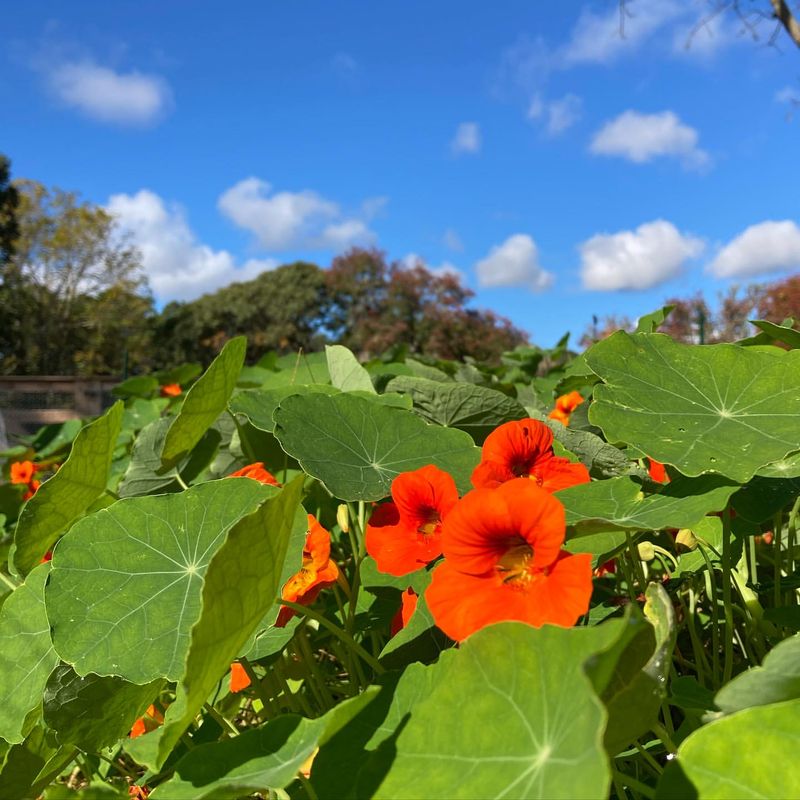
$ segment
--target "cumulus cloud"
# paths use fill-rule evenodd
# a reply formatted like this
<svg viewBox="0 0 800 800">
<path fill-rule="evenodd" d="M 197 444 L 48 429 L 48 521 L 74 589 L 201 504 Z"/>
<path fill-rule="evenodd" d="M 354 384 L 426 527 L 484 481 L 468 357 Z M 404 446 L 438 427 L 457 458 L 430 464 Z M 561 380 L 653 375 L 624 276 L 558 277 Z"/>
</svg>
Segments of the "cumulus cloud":
<svg viewBox="0 0 800 800">
<path fill-rule="evenodd" d="M 699 135 L 695 129 L 683 123 L 675 113 L 671 111 L 649 114 L 627 110 L 604 125 L 594 136 L 589 151 L 597 155 L 623 157 L 635 163 L 645 163 L 659 157 L 678 157 L 687 168 L 701 168 L 709 163 L 709 155 L 698 146 Z"/>
<path fill-rule="evenodd" d="M 538 249 L 532 237 L 526 234 L 516 234 L 511 236 L 501 244 L 493 247 L 485 258 L 478 262 L 475 267 L 479 283 L 482 287 L 501 287 L 522 286 L 538 292 L 548 288 L 553 284 L 554 276 L 543 269 L 539 262 Z"/>
<path fill-rule="evenodd" d="M 453 155 L 474 154 L 479 153 L 481 148 L 481 136 L 480 129 L 477 123 L 473 122 L 464 122 L 459 125 L 453 138 L 450 145 Z"/>
<path fill-rule="evenodd" d="M 679 275 L 686 260 L 699 256 L 705 247 L 701 239 L 682 234 L 673 224 L 664 220 L 657 220 L 640 225 L 635 231 L 623 231 L 613 234 L 597 234 L 578 246 L 581 256 L 581 275 L 584 288 L 597 291 L 626 290 L 639 290 L 653 287 Z"/>
<path fill-rule="evenodd" d="M 622 21 L 619 8 L 615 3 L 605 11 L 598 13 L 587 7 L 583 9 L 571 33 L 569 41 L 561 49 L 558 60 L 564 66 L 591 63 L 609 63 L 623 54 L 637 49 L 656 32 L 685 14 L 686 6 L 675 0 L 638 0 L 624 9 Z M 625 29 L 621 31 L 621 21 Z"/>
<path fill-rule="evenodd" d="M 528 119 L 532 121 L 543 121 L 546 132 L 551 136 L 556 136 L 564 132 L 580 119 L 582 112 L 582 99 L 576 95 L 569 93 L 559 99 L 545 103 L 540 94 L 535 95 L 528 109 Z"/>
<path fill-rule="evenodd" d="M 180 208 L 167 206 L 160 196 L 144 188 L 135 194 L 116 194 L 109 199 L 107 210 L 115 216 L 123 233 L 127 234 L 142 253 L 144 269 L 155 296 L 161 301 L 178 300 L 190 300 L 236 281 L 250 280 L 262 272 L 276 266 L 276 261 L 252 259 L 240 266 L 227 250 L 216 250 L 198 241 Z"/>
<path fill-rule="evenodd" d="M 96 64 L 90 61 L 60 63 L 50 68 L 47 77 L 50 88 L 61 102 L 98 121 L 126 125 L 145 125 L 157 121 L 168 109 L 173 101 L 169 87 L 162 77 L 134 71 L 123 73 Z"/>
<path fill-rule="evenodd" d="M 222 194 L 218 201 L 218 209 L 238 226 L 253 233 L 264 248 L 278 251 L 292 249 L 324 249 L 341 250 L 356 244 L 366 245 L 374 243 L 377 237 L 369 228 L 366 219 L 385 205 L 385 197 L 366 202 L 361 216 L 346 216 L 338 204 L 312 191 L 288 192 L 274 192 L 270 184 L 255 177 L 250 177 L 240 181 Z"/>
<path fill-rule="evenodd" d="M 774 272 L 800 269 L 800 227 L 790 219 L 781 221 L 766 221 L 750 226 L 723 247 L 708 267 L 708 271 L 719 278 L 748 277 Z"/>
</svg>

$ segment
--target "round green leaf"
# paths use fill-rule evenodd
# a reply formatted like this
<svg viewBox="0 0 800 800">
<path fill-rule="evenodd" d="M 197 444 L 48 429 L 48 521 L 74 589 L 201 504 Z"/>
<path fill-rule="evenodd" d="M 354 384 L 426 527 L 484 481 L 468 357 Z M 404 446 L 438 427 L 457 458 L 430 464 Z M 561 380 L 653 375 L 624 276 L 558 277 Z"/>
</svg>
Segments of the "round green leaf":
<svg viewBox="0 0 800 800">
<path fill-rule="evenodd" d="M 331 395 L 288 396 L 274 412 L 275 433 L 284 450 L 297 459 L 307 473 L 321 480 L 334 495 L 343 500 L 378 500 L 389 495 L 393 479 L 400 473 L 433 464 L 450 473 L 463 493 L 470 488 L 469 478 L 481 455 L 469 435 L 457 430 L 428 425 L 414 414 L 347 394 Z"/>
<path fill-rule="evenodd" d="M 49 625 L 44 603 L 44 587 L 50 567 L 45 563 L 32 571 L 24 584 L 20 586 L 5 600 L 0 611 L 0 738 L 10 743 L 21 743 L 24 738 L 24 724 L 26 716 L 41 702 L 41 695 L 50 673 L 59 661 L 52 646 Z"/>
<path fill-rule="evenodd" d="M 800 742 L 800 699 L 748 709 L 708 724 L 693 733 L 680 745 L 675 766 L 666 770 L 659 784 L 657 797 L 688 797 L 686 785 L 678 787 L 677 777 L 681 772 L 695 787 L 698 800 L 765 800 L 769 798 L 800 798 L 800 763 L 796 757 Z"/>
<path fill-rule="evenodd" d="M 578 534 L 613 528 L 633 530 L 656 530 L 666 528 L 690 528 L 700 521 L 706 514 L 724 509 L 730 496 L 740 487 L 718 476 L 709 475 L 696 479 L 679 478 L 667 485 L 659 493 L 644 496 L 639 485 L 627 476 L 577 485 L 557 492 L 556 496 L 565 506 L 567 525 L 575 527 Z"/>
<path fill-rule="evenodd" d="M 792 351 L 780 357 L 734 345 L 693 346 L 680 344 L 661 334 L 630 334 L 619 332 L 593 346 L 585 355 L 588 365 L 605 383 L 594 388 L 594 401 L 589 412 L 590 421 L 601 428 L 610 442 L 627 442 L 658 461 L 676 466 L 682 473 L 692 476 L 715 471 L 743 483 L 764 465 L 781 459 L 798 448 L 797 418 L 800 413 L 800 351 Z"/>
<path fill-rule="evenodd" d="M 118 675 L 134 683 L 145 683 L 161 677 L 176 681 L 183 672 L 191 628 L 200 615 L 200 598 L 206 567 L 230 528 L 277 490 L 247 478 L 233 478 L 201 484 L 179 494 L 125 499 L 80 521 L 64 537 L 54 552 L 51 578 L 45 594 L 55 649 L 64 661 L 73 665 L 78 674 Z"/>
<path fill-rule="evenodd" d="M 326 345 L 325 352 L 332 385 L 342 391 L 361 390 L 373 394 L 375 390 L 370 375 L 358 361 L 353 353 L 346 347 L 339 345 Z"/>
<path fill-rule="evenodd" d="M 621 622 L 612 622 L 598 627 L 566 629 L 547 626 L 537 630 L 521 623 L 506 623 L 490 626 L 469 637 L 454 656 L 447 659 L 444 674 L 427 697 L 412 708 L 410 717 L 396 741 L 397 756 L 377 794 L 380 798 L 607 798 L 610 772 L 602 744 L 606 715 L 581 666 L 591 654 L 609 647 L 621 635 Z"/>
</svg>

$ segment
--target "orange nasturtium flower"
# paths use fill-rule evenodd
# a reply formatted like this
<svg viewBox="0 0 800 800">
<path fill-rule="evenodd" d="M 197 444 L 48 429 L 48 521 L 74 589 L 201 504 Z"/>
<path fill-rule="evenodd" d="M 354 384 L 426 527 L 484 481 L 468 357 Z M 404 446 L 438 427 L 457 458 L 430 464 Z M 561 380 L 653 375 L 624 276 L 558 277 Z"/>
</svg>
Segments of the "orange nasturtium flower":
<svg viewBox="0 0 800 800">
<path fill-rule="evenodd" d="M 182 391 L 181 386 L 176 383 L 171 384 L 166 384 L 160 387 L 160 397 L 176 397 L 181 395 Z"/>
<path fill-rule="evenodd" d="M 506 482 L 519 477 L 528 478 L 550 493 L 578 484 L 590 482 L 590 476 L 585 466 L 554 455 L 552 447 L 553 433 L 547 425 L 537 420 L 527 418 L 502 424 L 488 436 L 483 445 L 481 461 L 472 474 L 472 483 L 477 488 L 495 488 Z"/>
<path fill-rule="evenodd" d="M 493 489 L 478 489 L 466 495 L 453 510 L 443 525 L 444 562 L 433 571 L 431 584 L 426 591 L 426 600 L 437 626 L 453 639 L 460 641 L 486 625 L 502 621 L 521 621 L 537 627 L 547 623 L 570 627 L 588 610 L 592 589 L 591 555 L 571 554 L 562 549 L 566 531 L 564 507 L 555 497 L 528 480 L 516 479 Z"/>
<path fill-rule="evenodd" d="M 380 506 L 374 511 L 366 530 L 365 544 L 367 552 L 375 559 L 378 569 L 385 573 L 401 576 L 415 571 L 441 556 L 441 528 L 442 522 L 458 501 L 458 494 L 453 477 L 432 464 L 413 471 L 402 473 L 394 479 L 391 490 L 393 501 Z"/>
<path fill-rule="evenodd" d="M 135 738 L 154 729 L 165 721 L 161 712 L 155 706 L 151 704 L 146 711 L 144 716 L 135 721 L 130 733 L 130 738 Z"/>
<path fill-rule="evenodd" d="M 556 401 L 555 408 L 549 413 L 548 417 L 559 421 L 566 426 L 569 424 L 570 416 L 577 406 L 584 402 L 584 398 L 577 391 L 573 391 L 567 394 L 559 396 Z"/>
<path fill-rule="evenodd" d="M 665 466 L 664 464 L 653 459 L 648 458 L 649 465 L 648 470 L 649 475 L 654 482 L 663 483 L 669 482 L 670 479 L 666 472 Z"/>
<path fill-rule="evenodd" d="M 10 467 L 10 482 L 13 484 L 29 484 L 33 481 L 33 477 L 39 466 L 28 460 L 25 461 L 12 463 Z"/>
<path fill-rule="evenodd" d="M 27 486 L 27 490 L 23 496 L 23 500 L 27 501 L 34 495 L 41 485 L 40 481 L 36 479 L 32 479 Z"/>
<path fill-rule="evenodd" d="M 231 664 L 230 673 L 230 693 L 236 693 L 249 686 L 251 682 L 249 677 L 243 666 L 240 662 L 237 661 Z"/>
<path fill-rule="evenodd" d="M 299 571 L 292 576 L 283 587 L 281 595 L 283 600 L 308 605 L 314 601 L 322 589 L 327 588 L 336 583 L 339 573 L 338 567 L 334 561 L 330 560 L 330 534 L 317 520 L 313 515 L 308 514 L 309 527 L 302 555 L 302 565 Z M 274 627 L 283 627 L 296 612 L 288 607 L 282 607 Z"/>
<path fill-rule="evenodd" d="M 268 485 L 280 486 L 280 484 L 274 476 L 265 468 L 263 462 L 255 462 L 244 467 L 230 474 L 229 477 L 247 477 Z"/>
<path fill-rule="evenodd" d="M 408 587 L 402 594 L 401 598 L 402 602 L 401 607 L 392 619 L 390 628 L 392 636 L 396 635 L 399 631 L 407 625 L 417 606 L 418 600 L 418 596 L 412 587 Z"/>
</svg>

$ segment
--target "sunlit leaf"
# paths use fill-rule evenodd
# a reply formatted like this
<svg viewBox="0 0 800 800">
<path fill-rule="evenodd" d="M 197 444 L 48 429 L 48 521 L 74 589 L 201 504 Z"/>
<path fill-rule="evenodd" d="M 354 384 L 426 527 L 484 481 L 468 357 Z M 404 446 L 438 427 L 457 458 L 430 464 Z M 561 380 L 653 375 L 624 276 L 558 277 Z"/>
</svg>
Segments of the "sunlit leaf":
<svg viewBox="0 0 800 800">
<path fill-rule="evenodd" d="M 610 646 L 621 633 L 620 622 L 610 622 L 598 627 L 566 629 L 546 626 L 538 630 L 516 622 L 490 626 L 469 637 L 447 664 L 446 680 L 440 680 L 426 698 L 416 705 L 396 741 L 396 758 L 377 795 L 382 798 L 528 798 L 606 798 L 609 784 L 609 766 L 601 744 L 606 715 L 581 665 L 593 653 Z"/>
<path fill-rule="evenodd" d="M 800 348 L 800 332 L 791 327 L 777 325 L 771 322 L 764 320 L 756 320 L 751 323 L 773 339 L 784 343 L 795 349 Z"/>
<path fill-rule="evenodd" d="M 49 625 L 44 603 L 44 587 L 49 571 L 49 564 L 44 564 L 32 571 L 27 578 L 5 601 L 0 609 L 0 737 L 11 743 L 21 743 L 25 737 L 24 721 L 27 715 L 40 704 L 42 693 L 50 673 L 59 661 L 52 646 Z"/>
<path fill-rule="evenodd" d="M 751 478 L 756 471 L 798 449 L 797 420 L 800 410 L 800 352 L 794 351 L 780 357 L 735 345 L 694 346 L 679 344 L 662 334 L 629 334 L 619 332 L 593 346 L 586 354 L 587 363 L 605 382 L 596 386 L 588 419 L 603 430 L 609 442 L 628 442 L 659 462 L 676 466 L 685 475 L 696 476 L 706 472 L 717 472 L 744 483 Z"/>
<path fill-rule="evenodd" d="M 73 665 L 78 674 L 117 675 L 137 684 L 163 677 L 175 681 L 182 675 L 192 626 L 200 616 L 202 586 L 208 565 L 231 527 L 277 490 L 245 477 L 204 483 L 179 494 L 125 499 L 78 522 L 61 541 L 53 556 L 51 579 L 45 593 L 55 649 L 63 660 Z"/>
<path fill-rule="evenodd" d="M 237 337 L 228 342 L 206 371 L 196 382 L 187 393 L 180 410 L 167 433 L 162 450 L 162 459 L 165 466 L 171 466 L 191 450 L 200 440 L 206 431 L 223 411 L 233 390 L 245 356 L 247 343 L 245 337 Z"/>
<path fill-rule="evenodd" d="M 332 386 L 344 391 L 361 390 L 370 393 L 376 393 L 369 373 L 360 364 L 352 352 L 346 347 L 339 345 L 326 345 L 325 352 Z"/>
<path fill-rule="evenodd" d="M 478 461 L 480 452 L 468 435 L 460 431 L 432 426 L 405 410 L 388 407 L 347 394 L 333 396 L 315 395 L 287 397 L 275 411 L 276 435 L 284 449 L 299 461 L 306 472 L 322 481 L 335 496 L 343 500 L 378 500 L 389 495 L 392 481 L 400 473 L 433 464 L 452 474 L 462 493 L 470 488 L 469 478 Z"/>
<path fill-rule="evenodd" d="M 117 402 L 106 414 L 83 428 L 75 440 L 68 458 L 51 478 L 43 483 L 21 512 L 15 535 L 14 563 L 19 571 L 24 574 L 30 571 L 52 547 L 60 536 L 105 490 L 115 443 L 119 433 L 123 410 L 122 402 Z"/>
</svg>

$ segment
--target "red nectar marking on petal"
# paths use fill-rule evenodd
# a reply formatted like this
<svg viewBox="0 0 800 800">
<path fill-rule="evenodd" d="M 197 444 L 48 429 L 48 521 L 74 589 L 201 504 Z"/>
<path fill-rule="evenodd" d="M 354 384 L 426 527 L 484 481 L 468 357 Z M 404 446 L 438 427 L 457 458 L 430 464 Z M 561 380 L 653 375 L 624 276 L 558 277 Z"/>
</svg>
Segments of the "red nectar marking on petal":
<svg viewBox="0 0 800 800">
<path fill-rule="evenodd" d="M 503 584 L 510 584 L 523 588 L 533 577 L 528 566 L 533 556 L 533 550 L 528 543 L 518 539 L 503 554 L 499 559 L 495 568 L 501 577 Z"/>
<path fill-rule="evenodd" d="M 532 473 L 525 476 L 536 483 L 536 485 L 540 487 L 543 486 L 543 480 L 541 476 L 537 474 Z"/>
</svg>

